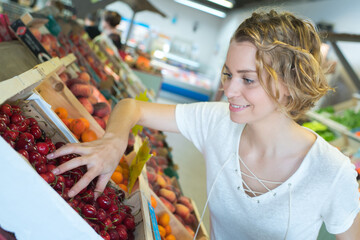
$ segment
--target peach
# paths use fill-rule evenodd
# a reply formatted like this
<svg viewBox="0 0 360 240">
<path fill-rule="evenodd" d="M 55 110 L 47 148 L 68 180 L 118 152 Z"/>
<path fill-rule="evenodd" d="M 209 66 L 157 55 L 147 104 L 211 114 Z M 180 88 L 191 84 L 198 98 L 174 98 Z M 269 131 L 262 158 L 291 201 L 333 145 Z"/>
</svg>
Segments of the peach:
<svg viewBox="0 0 360 240">
<path fill-rule="evenodd" d="M 83 80 L 88 83 L 89 83 L 91 78 L 89 74 L 86 72 L 82 72 L 79 74 L 79 78 Z"/>
<path fill-rule="evenodd" d="M 184 196 L 180 196 L 178 199 L 178 203 L 180 203 L 188 207 L 191 213 L 193 210 L 194 210 L 192 205 L 190 199 Z"/>
<path fill-rule="evenodd" d="M 176 209 L 175 210 L 175 206 L 166 199 L 165 198 L 160 196 L 159 199 L 160 197 L 160 199 L 169 210 L 173 213 L 174 213 Z"/>
<path fill-rule="evenodd" d="M 190 212 L 189 208 L 182 204 L 178 203 L 176 204 L 175 205 L 175 212 L 184 219 L 186 219 L 190 213 Z"/>
<path fill-rule="evenodd" d="M 156 181 L 158 184 L 159 185 L 162 187 L 165 187 L 167 185 L 165 180 L 162 176 L 158 174 L 157 177 Z"/>
<path fill-rule="evenodd" d="M 196 222 L 196 218 L 194 214 L 189 214 L 187 218 L 184 219 L 184 222 L 189 225 L 194 225 Z"/>
<path fill-rule="evenodd" d="M 161 188 L 159 192 L 160 196 L 164 197 L 165 198 L 171 202 L 175 202 L 176 200 L 176 196 L 174 192 L 170 190 L 163 188 Z"/>
</svg>

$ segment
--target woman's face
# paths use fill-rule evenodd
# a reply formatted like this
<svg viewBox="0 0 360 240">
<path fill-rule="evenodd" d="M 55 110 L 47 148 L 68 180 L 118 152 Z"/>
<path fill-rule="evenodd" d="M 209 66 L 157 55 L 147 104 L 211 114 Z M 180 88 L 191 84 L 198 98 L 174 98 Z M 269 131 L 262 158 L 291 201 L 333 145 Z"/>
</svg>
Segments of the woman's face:
<svg viewBox="0 0 360 240">
<path fill-rule="evenodd" d="M 248 123 L 248 124 L 271 119 L 271 117 L 281 113 L 277 109 L 277 105 L 265 91 L 259 81 L 256 71 L 255 57 L 257 49 L 252 43 L 247 41 L 243 42 L 238 42 L 232 41 L 229 47 L 223 74 L 225 79 L 223 84 L 225 95 L 228 99 L 231 120 L 238 123 Z M 284 95 L 280 98 L 280 102 L 285 97 L 284 92 L 280 88 L 280 94 Z M 264 73 L 262 78 L 266 77 Z"/>
</svg>

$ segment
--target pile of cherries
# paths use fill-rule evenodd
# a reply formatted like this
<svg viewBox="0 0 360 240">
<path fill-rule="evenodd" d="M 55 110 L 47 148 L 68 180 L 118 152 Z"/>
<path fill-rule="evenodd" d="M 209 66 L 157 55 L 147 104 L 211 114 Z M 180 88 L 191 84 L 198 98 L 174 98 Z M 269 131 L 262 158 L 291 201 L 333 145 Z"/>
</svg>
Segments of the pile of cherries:
<svg viewBox="0 0 360 240">
<path fill-rule="evenodd" d="M 96 183 L 96 178 L 91 182 L 88 187 L 82 190 L 79 194 L 72 198 L 68 198 L 68 190 L 86 173 L 86 166 L 79 167 L 59 175 L 55 175 L 51 172 L 57 166 L 77 156 L 76 154 L 70 154 L 51 160 L 46 158 L 47 154 L 54 151 L 66 143 L 60 142 L 54 144 L 46 134 L 39 126 L 35 118 L 28 118 L 24 116 L 20 107 L 15 105 L 3 104 L 0 107 L 0 135 L 20 154 L 26 158 L 40 175 L 74 210 L 80 214 L 83 218 L 103 239 L 112 240 L 119 240 L 134 239 L 135 220 L 130 207 L 124 204 L 125 193 L 121 190 L 113 188 L 108 184 L 103 193 L 96 199 L 94 197 L 94 191 Z"/>
</svg>

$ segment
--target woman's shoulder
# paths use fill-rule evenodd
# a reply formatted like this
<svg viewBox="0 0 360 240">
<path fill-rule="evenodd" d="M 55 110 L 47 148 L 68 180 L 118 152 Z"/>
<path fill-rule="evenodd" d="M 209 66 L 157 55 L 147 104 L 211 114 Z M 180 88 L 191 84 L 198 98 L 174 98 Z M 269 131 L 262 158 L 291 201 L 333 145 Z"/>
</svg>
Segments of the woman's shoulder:
<svg viewBox="0 0 360 240">
<path fill-rule="evenodd" d="M 319 174 L 323 174 L 329 176 L 337 176 L 340 171 L 344 172 L 349 171 L 353 171 L 354 167 L 350 160 L 348 156 L 347 156 L 338 149 L 319 136 L 317 136 L 317 139 L 311 152 L 310 156 L 311 160 L 311 164 L 316 168 Z"/>
</svg>

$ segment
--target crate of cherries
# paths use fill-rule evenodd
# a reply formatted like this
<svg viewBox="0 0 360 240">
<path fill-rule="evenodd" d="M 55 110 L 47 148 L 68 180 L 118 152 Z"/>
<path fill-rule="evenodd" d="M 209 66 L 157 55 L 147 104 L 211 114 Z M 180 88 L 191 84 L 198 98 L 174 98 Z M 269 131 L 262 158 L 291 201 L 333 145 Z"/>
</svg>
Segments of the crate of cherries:
<svg viewBox="0 0 360 240">
<path fill-rule="evenodd" d="M 54 151 L 65 144 L 64 142 L 58 142 L 54 143 L 51 139 L 39 125 L 39 121 L 32 117 L 26 117 L 19 106 L 5 103 L 0 106 L 0 134 L 3 139 L 29 162 L 36 171 L 103 239 L 113 240 L 134 239 L 134 233 L 136 226 L 134 214 L 130 205 L 125 204 L 125 193 L 120 189 L 114 187 L 109 183 L 102 194 L 95 200 L 94 193 L 96 178 L 91 182 L 88 187 L 84 189 L 77 195 L 73 198 L 69 198 L 67 194 L 69 190 L 86 172 L 86 166 L 79 167 L 59 175 L 54 175 L 51 171 L 57 166 L 79 155 L 73 154 L 67 155 L 51 160 L 46 158 L 47 154 Z"/>
</svg>

